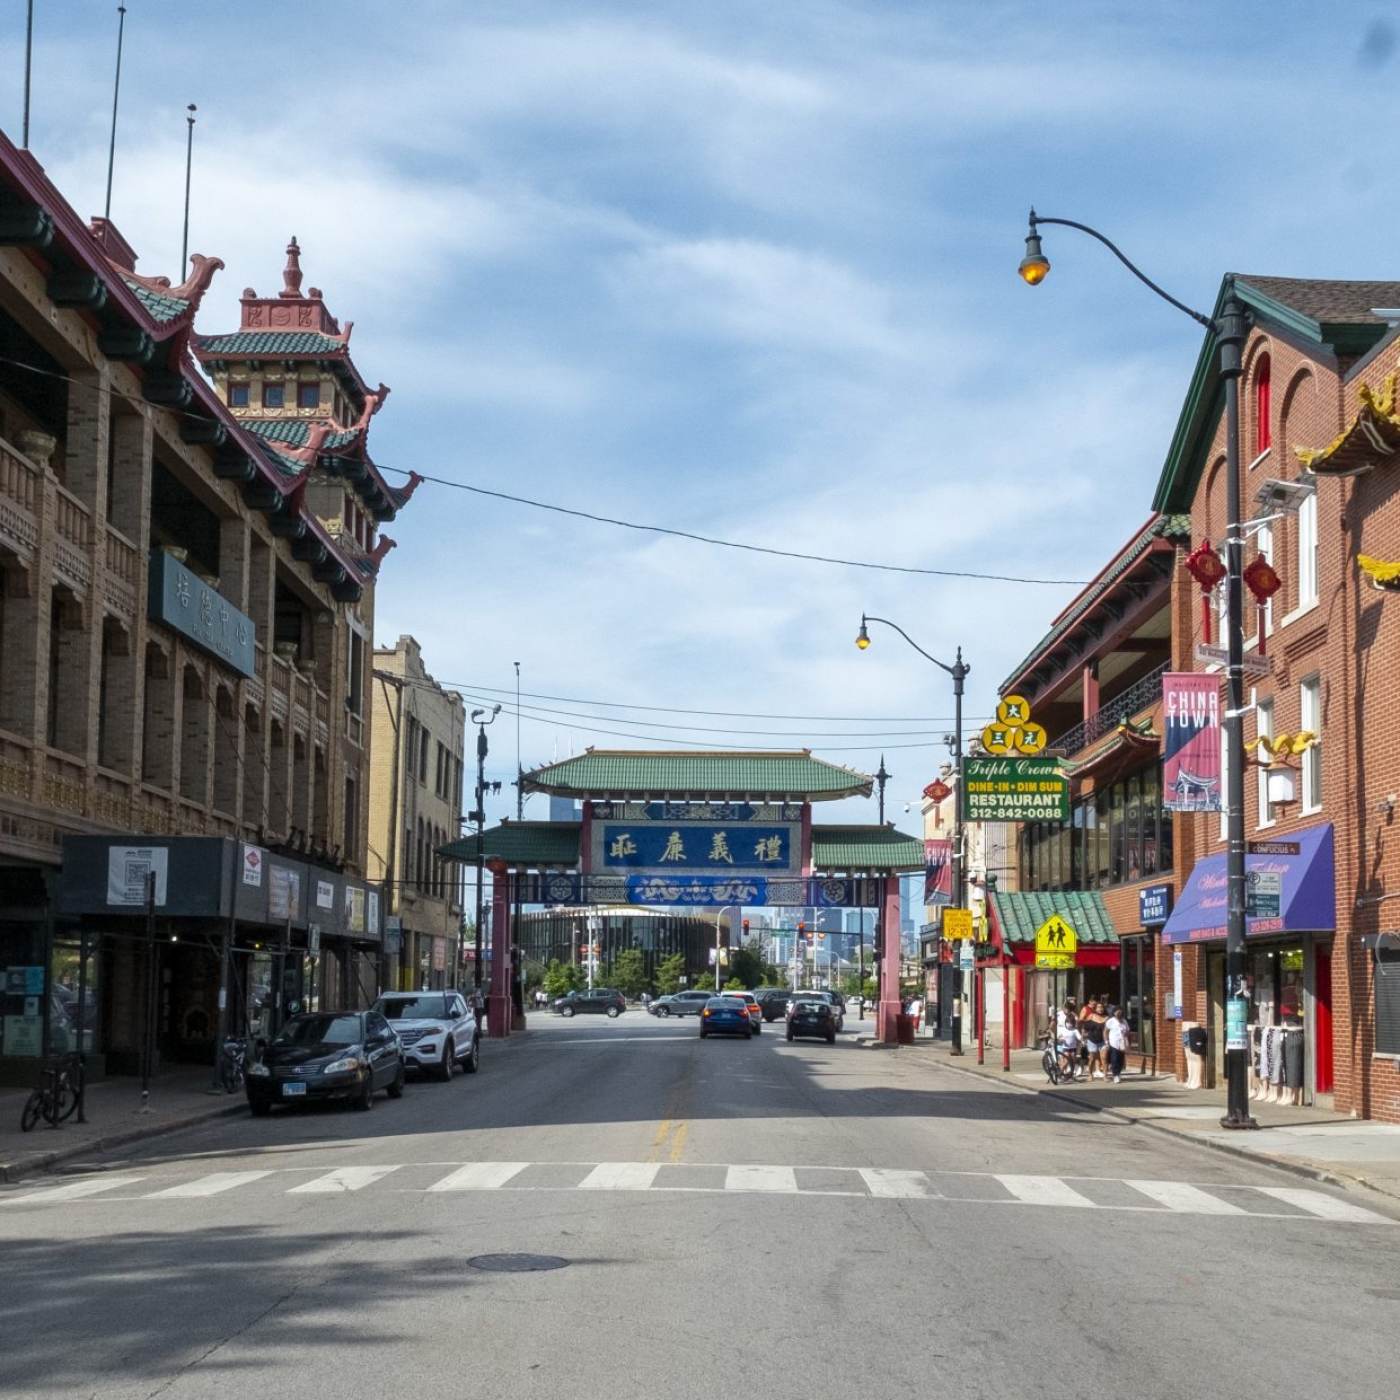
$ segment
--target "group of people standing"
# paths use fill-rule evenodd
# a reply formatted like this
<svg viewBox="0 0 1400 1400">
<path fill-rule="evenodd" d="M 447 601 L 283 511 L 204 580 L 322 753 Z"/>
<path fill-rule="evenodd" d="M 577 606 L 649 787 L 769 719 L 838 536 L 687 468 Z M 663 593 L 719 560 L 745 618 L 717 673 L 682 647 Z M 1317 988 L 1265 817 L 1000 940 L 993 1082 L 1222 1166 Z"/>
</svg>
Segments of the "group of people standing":
<svg viewBox="0 0 1400 1400">
<path fill-rule="evenodd" d="M 1074 997 L 1066 998 L 1056 1017 L 1056 1040 L 1061 1072 L 1076 1079 L 1104 1078 L 1118 1084 L 1125 1068 L 1129 1039 L 1129 1028 L 1119 1005 L 1110 1006 L 1103 1000 L 1087 1000 L 1081 1011 Z"/>
</svg>

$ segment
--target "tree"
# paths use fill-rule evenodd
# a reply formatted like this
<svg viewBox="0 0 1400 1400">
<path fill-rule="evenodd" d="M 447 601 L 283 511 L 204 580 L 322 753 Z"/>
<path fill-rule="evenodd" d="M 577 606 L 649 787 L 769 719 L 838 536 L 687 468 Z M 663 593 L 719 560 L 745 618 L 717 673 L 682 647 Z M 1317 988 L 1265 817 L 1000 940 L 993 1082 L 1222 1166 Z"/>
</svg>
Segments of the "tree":
<svg viewBox="0 0 1400 1400">
<path fill-rule="evenodd" d="M 730 979 L 725 985 L 745 989 L 762 986 L 766 968 L 760 953 L 752 947 L 742 946 L 731 950 L 729 963 Z"/>
<path fill-rule="evenodd" d="M 750 990 L 746 983 L 742 979 L 731 977 L 725 981 L 723 990 L 728 991 L 745 991 Z"/>
<path fill-rule="evenodd" d="M 585 980 L 581 970 L 576 966 L 563 964 L 557 959 L 552 959 L 546 968 L 542 984 L 544 991 L 552 999 L 565 995 L 568 991 L 581 989 Z"/>
<path fill-rule="evenodd" d="M 612 985 L 629 998 L 635 999 L 647 988 L 649 980 L 646 971 L 644 953 L 638 949 L 627 949 L 618 953 L 613 961 L 610 975 Z"/>
<path fill-rule="evenodd" d="M 680 989 L 681 979 L 685 972 L 685 957 L 683 953 L 676 953 L 664 959 L 656 968 L 655 981 L 658 992 L 663 995 L 672 995 Z"/>
<path fill-rule="evenodd" d="M 698 977 L 694 984 L 695 989 L 712 991 L 715 990 L 715 978 L 713 972 L 706 972 Z"/>
</svg>

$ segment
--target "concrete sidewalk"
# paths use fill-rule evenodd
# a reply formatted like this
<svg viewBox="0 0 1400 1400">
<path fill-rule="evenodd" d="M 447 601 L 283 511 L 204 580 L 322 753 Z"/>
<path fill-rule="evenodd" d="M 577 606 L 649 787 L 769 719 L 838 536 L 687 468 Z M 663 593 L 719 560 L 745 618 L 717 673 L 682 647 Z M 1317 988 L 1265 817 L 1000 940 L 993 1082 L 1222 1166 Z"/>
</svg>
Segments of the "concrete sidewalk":
<svg viewBox="0 0 1400 1400">
<path fill-rule="evenodd" d="M 1243 1158 L 1265 1161 L 1309 1178 L 1347 1187 L 1361 1186 L 1400 1200 L 1400 1126 L 1355 1119 L 1314 1107 L 1294 1107 L 1251 1100 L 1251 1112 L 1261 1127 L 1256 1131 L 1225 1130 L 1219 1124 L 1225 1108 L 1224 1089 L 1190 1090 L 1170 1076 L 1129 1074 L 1118 1085 L 1103 1079 L 1051 1087 L 1041 1067 L 1039 1050 L 1013 1051 L 1010 1072 L 1002 1070 L 1002 1050 L 988 1048 L 984 1065 L 978 1066 L 974 1052 L 952 1057 L 946 1043 L 922 1038 L 912 1046 L 898 1047 L 901 1054 L 919 1056 L 940 1067 L 997 1082 L 1022 1091 L 1048 1095 L 1094 1109 L 1116 1119 L 1167 1132 Z"/>
<path fill-rule="evenodd" d="M 77 1158 L 85 1158 L 102 1151 L 226 1115 L 247 1112 L 245 1095 L 210 1091 L 211 1072 L 208 1067 L 182 1067 L 159 1075 L 151 1083 L 148 1112 L 141 1113 L 139 1080 L 122 1077 L 88 1084 L 85 1107 L 86 1124 L 79 1124 L 74 1116 L 55 1129 L 42 1121 L 27 1134 L 20 1131 L 20 1116 L 31 1089 L 0 1089 L 0 1181 L 13 1181 Z"/>
</svg>

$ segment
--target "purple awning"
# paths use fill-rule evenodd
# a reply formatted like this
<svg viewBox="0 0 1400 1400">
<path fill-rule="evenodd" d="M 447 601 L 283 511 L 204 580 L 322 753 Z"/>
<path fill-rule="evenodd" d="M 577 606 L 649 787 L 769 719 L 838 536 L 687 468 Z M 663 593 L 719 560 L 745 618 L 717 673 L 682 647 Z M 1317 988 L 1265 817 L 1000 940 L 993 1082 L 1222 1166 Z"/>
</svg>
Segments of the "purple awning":
<svg viewBox="0 0 1400 1400">
<path fill-rule="evenodd" d="M 1246 935 L 1335 930 L 1334 837 L 1331 822 L 1288 833 L 1269 843 L 1280 847 L 1297 846 L 1297 853 L 1246 854 L 1246 872 L 1272 872 L 1282 875 L 1279 917 L 1246 919 Z M 1198 860 L 1178 901 L 1162 932 L 1165 943 L 1174 944 L 1225 938 L 1227 915 L 1227 857 L 1222 854 Z"/>
</svg>

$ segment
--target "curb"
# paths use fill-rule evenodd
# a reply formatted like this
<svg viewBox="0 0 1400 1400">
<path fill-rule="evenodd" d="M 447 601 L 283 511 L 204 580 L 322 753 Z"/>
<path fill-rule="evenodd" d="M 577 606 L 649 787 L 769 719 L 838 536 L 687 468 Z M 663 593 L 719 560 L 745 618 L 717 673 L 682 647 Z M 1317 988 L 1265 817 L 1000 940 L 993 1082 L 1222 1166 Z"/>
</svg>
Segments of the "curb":
<svg viewBox="0 0 1400 1400">
<path fill-rule="evenodd" d="M 1400 1199 L 1400 1195 L 1362 1177 L 1336 1173 L 1291 1159 L 1257 1152 L 1204 1138 L 1166 1123 L 1137 1117 L 1123 1110 L 1113 1108 L 1056 1088 L 1039 1088 L 997 1078 L 983 1071 L 959 1065 L 935 1062 L 935 1067 L 1016 1091 L 1072 1104 L 1101 1114 L 1118 1122 L 1145 1129 L 1244 1161 L 1262 1163 L 1302 1178 L 1344 1189 L 1363 1189 L 1392 1201 Z M 868 1048 L 883 1049 L 901 1048 L 871 1041 L 860 1043 Z"/>
<path fill-rule="evenodd" d="M 0 1182 L 10 1183 L 88 1154 L 96 1154 L 136 1142 L 177 1132 L 189 1127 L 246 1111 L 246 1102 L 240 1099 L 239 1103 L 201 1111 L 179 1119 L 108 1133 L 98 1138 L 45 1152 L 37 1152 L 6 1162 L 0 1162 Z"/>
</svg>

